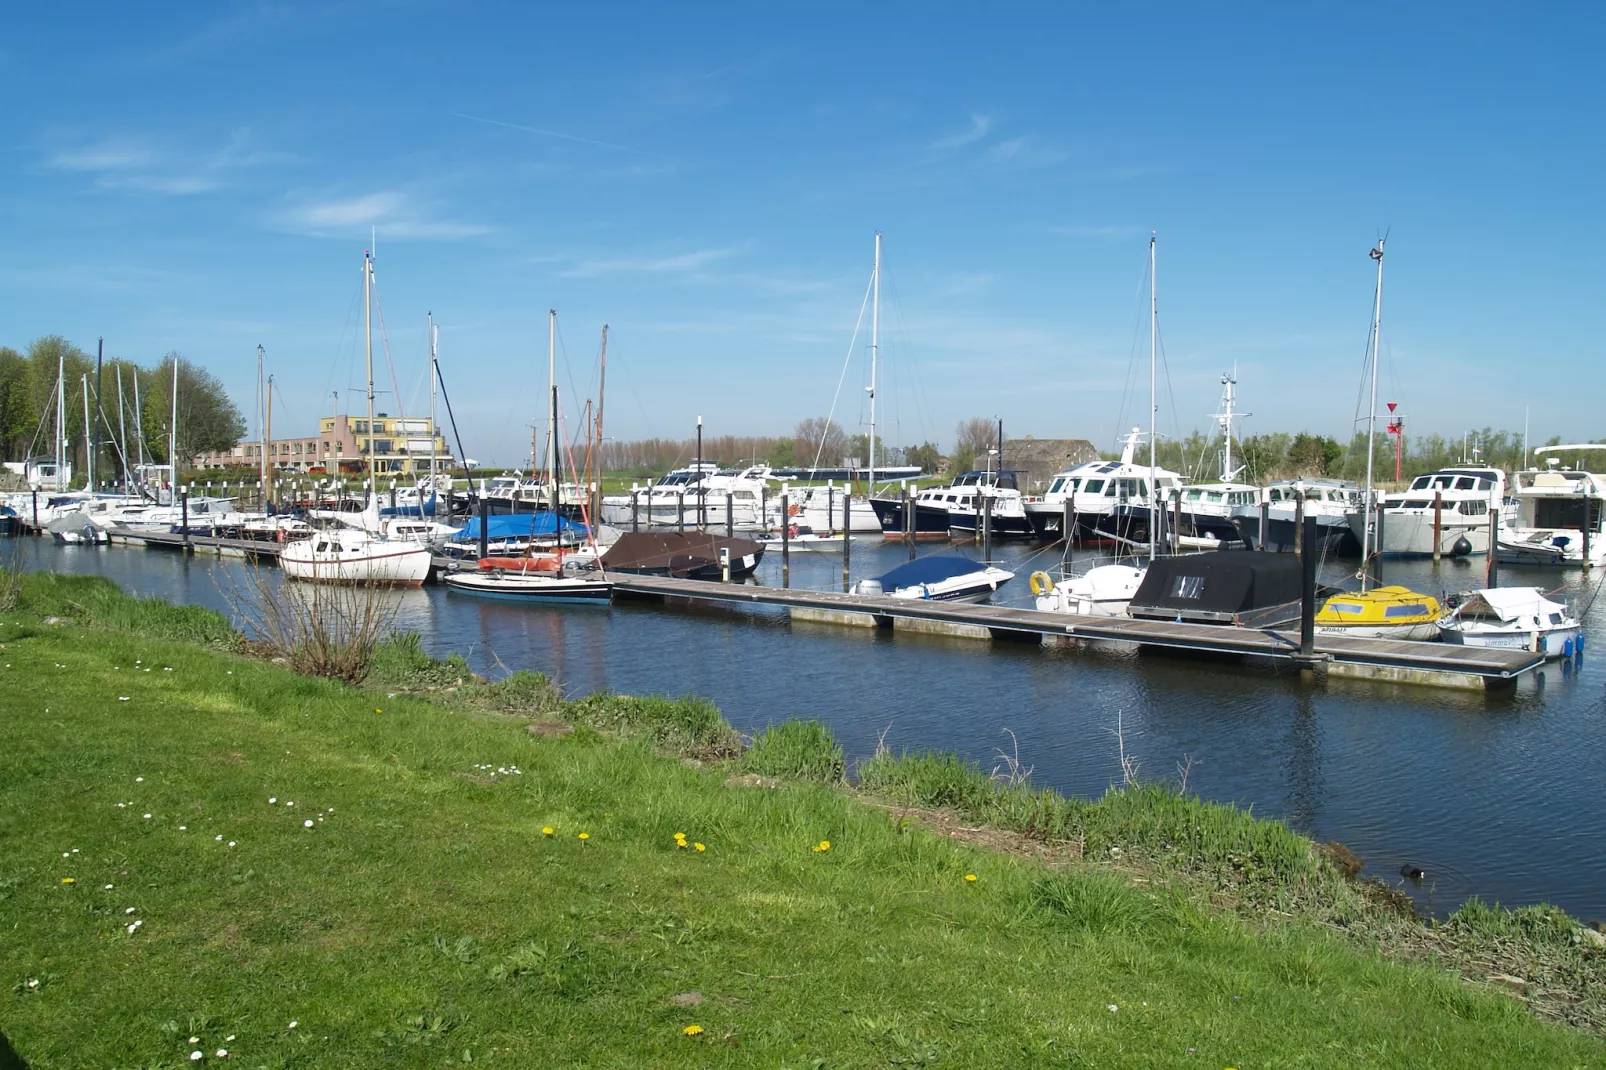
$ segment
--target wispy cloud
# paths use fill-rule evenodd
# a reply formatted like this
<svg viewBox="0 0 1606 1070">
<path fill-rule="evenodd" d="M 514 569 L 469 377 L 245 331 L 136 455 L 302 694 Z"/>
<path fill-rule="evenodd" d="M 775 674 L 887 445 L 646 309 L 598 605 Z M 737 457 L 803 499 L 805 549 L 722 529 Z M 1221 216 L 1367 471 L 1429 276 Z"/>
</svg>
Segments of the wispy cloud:
<svg viewBox="0 0 1606 1070">
<path fill-rule="evenodd" d="M 633 153 L 639 151 L 631 147 L 572 134 L 489 118 L 454 112 L 455 117 L 479 123 L 533 134 L 544 137 L 572 142 L 618 151 Z"/>
<path fill-rule="evenodd" d="M 930 148 L 940 150 L 959 148 L 981 140 L 987 136 L 993 126 L 991 117 L 973 112 L 970 116 L 970 127 L 962 132 L 943 137 L 931 143 Z"/>
<path fill-rule="evenodd" d="M 578 278 L 593 278 L 611 274 L 632 273 L 695 277 L 710 265 L 734 254 L 737 250 L 730 248 L 713 248 L 666 256 L 642 256 L 605 259 L 584 260 L 558 273 L 563 277 Z"/>
<path fill-rule="evenodd" d="M 93 175 L 100 188 L 179 196 L 209 192 L 227 185 L 244 168 L 284 162 L 292 157 L 252 147 L 248 131 L 237 131 L 221 149 L 162 148 L 136 139 L 117 137 L 56 152 L 47 162 L 57 169 Z"/>
<path fill-rule="evenodd" d="M 352 235 L 375 228 L 386 237 L 395 240 L 418 239 L 461 239 L 489 233 L 490 228 L 484 225 L 454 221 L 438 217 L 428 205 L 403 190 L 384 190 L 358 195 L 301 202 L 280 212 L 276 218 L 277 225 L 285 229 L 314 236 Z"/>
<path fill-rule="evenodd" d="M 1062 162 L 1068 157 L 1064 151 L 1040 145 L 1025 137 L 1015 137 L 989 146 L 986 153 L 992 160 L 1020 167 L 1040 166 Z"/>
</svg>

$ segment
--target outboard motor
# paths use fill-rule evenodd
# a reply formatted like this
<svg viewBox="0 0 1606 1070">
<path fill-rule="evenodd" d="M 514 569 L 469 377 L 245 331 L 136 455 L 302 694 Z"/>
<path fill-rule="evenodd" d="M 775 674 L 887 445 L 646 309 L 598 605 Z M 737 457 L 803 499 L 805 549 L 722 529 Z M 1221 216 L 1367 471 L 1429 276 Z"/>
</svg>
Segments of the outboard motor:
<svg viewBox="0 0 1606 1070">
<path fill-rule="evenodd" d="M 879 579 L 866 578 L 859 581 L 855 586 L 855 593 L 862 595 L 879 596 L 885 593 L 882 585 Z"/>
<path fill-rule="evenodd" d="M 1458 558 L 1467 556 L 1472 553 L 1472 545 L 1465 535 L 1459 537 L 1451 547 L 1451 555 Z"/>
</svg>

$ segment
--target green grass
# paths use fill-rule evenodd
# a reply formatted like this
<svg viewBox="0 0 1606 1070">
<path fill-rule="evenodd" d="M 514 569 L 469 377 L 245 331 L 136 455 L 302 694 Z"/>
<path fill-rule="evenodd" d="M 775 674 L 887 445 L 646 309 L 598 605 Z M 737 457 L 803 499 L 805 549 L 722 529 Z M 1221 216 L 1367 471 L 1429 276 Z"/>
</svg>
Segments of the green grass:
<svg viewBox="0 0 1606 1070">
<path fill-rule="evenodd" d="M 35 1067 L 185 1067 L 190 1051 L 226 1048 L 242 1067 L 435 1066 L 469 1060 L 506 1066 L 1021 1067 L 1606 1066 L 1600 1040 L 1533 1019 L 1520 1004 L 1424 966 L 1400 965 L 1299 919 L 1263 924 L 1217 908 L 1185 881 L 1140 882 L 1110 864 L 1049 867 L 935 835 L 828 784 L 789 782 L 774 790 L 723 787 L 730 765 L 690 764 L 658 748 L 708 755 L 734 752 L 729 727 L 706 702 L 604 695 L 561 705 L 575 733 L 542 739 L 525 732 L 526 713 L 481 702 L 494 686 L 467 682 L 398 646 L 379 658 L 370 690 L 308 678 L 227 652 L 212 627 L 181 611 L 163 625 L 158 611 L 30 578 L 22 607 L 0 620 L 0 1026 Z M 865 770 L 892 796 L 952 792 L 951 805 L 996 808 L 1027 827 L 1052 796 L 998 785 L 965 765 L 886 760 Z M 1169 811 L 1159 798 L 1116 803 L 1054 804 L 1056 829 L 1137 844 L 1144 822 Z M 836 746 L 822 730 L 776 727 L 761 735 L 748 759 L 817 776 Z M 1285 867 L 1276 831 L 1259 836 L 1202 818 L 1197 836 Z M 550 714 L 554 697 L 537 677 L 514 689 Z M 1489 907 L 1484 927 L 1516 925 Z M 402 677 L 428 698 L 394 690 Z M 193 629 L 201 643 L 166 638 Z"/>
<path fill-rule="evenodd" d="M 796 781 L 835 784 L 843 782 L 846 771 L 845 752 L 825 727 L 816 720 L 800 721 L 791 720 L 768 726 L 755 737 L 743 757 L 742 766 L 748 772 Z"/>
</svg>

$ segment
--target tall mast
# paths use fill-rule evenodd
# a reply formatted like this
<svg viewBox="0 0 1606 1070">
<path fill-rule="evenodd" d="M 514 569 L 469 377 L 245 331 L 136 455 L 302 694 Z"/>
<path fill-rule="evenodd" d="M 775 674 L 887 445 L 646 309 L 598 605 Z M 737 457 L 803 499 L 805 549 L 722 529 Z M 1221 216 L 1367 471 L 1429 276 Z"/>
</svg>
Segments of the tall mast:
<svg viewBox="0 0 1606 1070">
<path fill-rule="evenodd" d="M 171 468 L 171 503 L 176 503 L 178 494 L 178 474 L 179 476 L 177 437 L 179 357 L 174 352 L 171 398 L 171 413 L 169 443 L 169 464 Z"/>
<path fill-rule="evenodd" d="M 1214 417 L 1224 433 L 1224 451 L 1220 478 L 1221 482 L 1231 482 L 1235 473 L 1232 462 L 1232 421 L 1252 414 L 1233 412 L 1236 380 L 1235 372 L 1223 374 L 1221 381 L 1224 387 L 1223 410 Z"/>
<path fill-rule="evenodd" d="M 365 361 L 367 383 L 367 422 L 365 426 L 367 434 L 367 452 L 368 495 L 370 499 L 374 496 L 373 430 L 375 393 L 374 388 L 372 342 L 372 301 L 371 297 L 373 269 L 371 251 L 364 251 Z"/>
<path fill-rule="evenodd" d="M 555 327 L 556 311 L 549 309 L 549 343 L 548 347 L 550 400 L 550 424 L 549 428 L 551 467 L 551 507 L 555 515 L 558 511 L 560 478 L 561 474 L 558 424 L 559 408 L 558 393 L 555 378 Z"/>
<path fill-rule="evenodd" d="M 260 343 L 257 349 L 257 378 L 258 410 L 256 414 L 259 426 L 259 478 L 266 493 L 267 479 L 267 467 L 268 434 L 264 413 L 267 403 L 264 392 L 264 348 Z"/>
<path fill-rule="evenodd" d="M 85 473 L 86 479 L 85 489 L 93 493 L 94 488 L 94 445 L 93 426 L 91 421 L 89 391 L 87 381 L 87 372 L 82 377 L 82 383 L 84 418 L 84 438 L 86 469 Z"/>
<path fill-rule="evenodd" d="M 436 435 L 436 410 L 437 390 L 438 328 L 434 325 L 431 311 L 427 318 L 429 341 L 430 367 L 430 400 L 429 423 L 430 447 L 430 484 L 432 497 L 436 492 L 437 462 Z M 422 495 L 420 501 L 422 510 Z"/>
<path fill-rule="evenodd" d="M 872 285 L 873 293 L 869 401 L 870 430 L 868 456 L 869 461 L 868 482 L 872 489 L 875 481 L 876 433 L 876 395 L 879 340 L 879 290 L 881 255 L 881 233 L 876 231 Z"/>
<path fill-rule="evenodd" d="M 103 412 L 102 398 L 103 392 L 103 372 L 104 340 L 103 336 L 97 340 L 96 383 L 94 395 L 94 408 L 97 413 Z M 94 448 L 98 458 L 98 452 L 100 444 L 97 431 L 92 437 L 94 441 Z"/>
<path fill-rule="evenodd" d="M 1156 483 L 1157 406 L 1155 389 L 1157 344 L 1157 291 L 1155 274 L 1156 258 L 1156 236 L 1152 231 L 1150 245 L 1151 312 L 1150 333 L 1150 436 L 1148 493 L 1150 512 L 1149 535 L 1149 560 L 1154 561 L 1157 548 L 1157 529 L 1160 512 L 1160 506 Z"/>
<path fill-rule="evenodd" d="M 1365 511 L 1363 526 L 1363 586 L 1368 572 L 1365 566 L 1373 551 L 1373 488 L 1377 382 L 1380 351 L 1380 333 L 1382 298 L 1384 238 L 1379 238 L 1377 245 L 1369 254 L 1377 263 L 1377 270 L 1372 337 L 1371 376 L 1367 444 Z"/>
<path fill-rule="evenodd" d="M 595 523 L 600 511 L 600 485 L 602 481 L 602 466 L 603 422 L 605 395 L 606 360 L 608 325 L 604 324 L 602 328 L 599 368 L 599 386 L 595 420 L 596 450 L 596 475 L 598 488 L 590 523 Z"/>
<path fill-rule="evenodd" d="M 136 448 L 138 465 L 142 467 L 145 463 L 144 449 L 142 406 L 140 396 L 140 388 L 139 371 L 137 366 L 132 376 L 134 401 L 133 399 L 136 430 Z"/>
<path fill-rule="evenodd" d="M 65 390 L 64 349 L 58 347 L 58 372 L 56 410 L 56 443 L 54 451 L 56 466 L 56 490 L 61 491 L 66 490 L 65 472 L 66 456 Z"/>
<path fill-rule="evenodd" d="M 121 463 L 123 484 L 125 493 L 129 491 L 129 474 L 127 462 L 126 437 L 126 422 L 123 383 L 121 375 L 122 365 L 118 364 L 116 368 L 118 392 L 119 424 L 119 455 Z"/>
<path fill-rule="evenodd" d="M 272 438 L 271 433 L 273 376 L 269 375 L 266 381 L 265 402 L 265 419 L 264 442 L 268 449 L 272 449 Z M 271 499 L 272 484 L 274 475 L 274 461 L 268 461 L 264 466 L 263 498 L 265 502 Z"/>
</svg>

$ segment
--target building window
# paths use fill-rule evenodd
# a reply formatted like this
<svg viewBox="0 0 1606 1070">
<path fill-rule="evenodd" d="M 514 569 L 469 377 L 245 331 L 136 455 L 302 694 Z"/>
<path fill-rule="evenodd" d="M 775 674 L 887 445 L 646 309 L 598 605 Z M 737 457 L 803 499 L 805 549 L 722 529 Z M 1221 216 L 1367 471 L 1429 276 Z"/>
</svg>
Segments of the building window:
<svg viewBox="0 0 1606 1070">
<path fill-rule="evenodd" d="M 368 434 L 368 426 L 367 421 L 356 421 L 353 425 L 354 432 L 358 434 Z"/>
<path fill-rule="evenodd" d="M 393 452 L 393 445 L 392 441 L 385 439 L 380 439 L 375 442 L 373 447 L 376 452 L 382 454 L 389 454 Z"/>
</svg>

